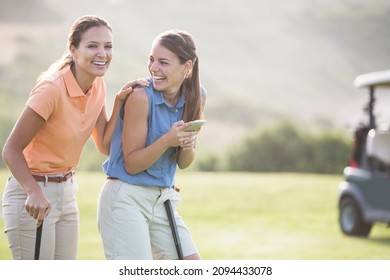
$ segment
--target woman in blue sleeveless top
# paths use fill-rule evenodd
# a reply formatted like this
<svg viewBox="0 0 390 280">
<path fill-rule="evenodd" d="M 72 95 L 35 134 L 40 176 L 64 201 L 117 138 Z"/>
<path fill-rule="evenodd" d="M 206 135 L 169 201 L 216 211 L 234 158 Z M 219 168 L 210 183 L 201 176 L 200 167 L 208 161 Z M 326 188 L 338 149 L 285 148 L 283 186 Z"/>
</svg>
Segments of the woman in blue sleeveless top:
<svg viewBox="0 0 390 280">
<path fill-rule="evenodd" d="M 202 118 L 206 97 L 206 93 L 199 80 L 199 60 L 197 56 L 195 44 L 191 35 L 184 31 L 171 30 L 161 34 L 154 40 L 149 57 L 148 69 L 151 76 L 149 80 L 151 86 L 135 88 L 124 104 L 113 135 L 109 158 L 102 166 L 108 178 L 99 196 L 98 211 L 99 232 L 102 238 L 106 259 L 177 259 L 178 255 L 164 204 L 168 198 L 172 203 L 175 220 L 182 248 L 184 259 L 201 259 L 200 255 L 188 229 L 176 210 L 181 198 L 174 189 L 176 166 L 182 169 L 189 167 L 195 157 L 195 148 L 198 131 L 184 131 L 195 120 Z"/>
</svg>

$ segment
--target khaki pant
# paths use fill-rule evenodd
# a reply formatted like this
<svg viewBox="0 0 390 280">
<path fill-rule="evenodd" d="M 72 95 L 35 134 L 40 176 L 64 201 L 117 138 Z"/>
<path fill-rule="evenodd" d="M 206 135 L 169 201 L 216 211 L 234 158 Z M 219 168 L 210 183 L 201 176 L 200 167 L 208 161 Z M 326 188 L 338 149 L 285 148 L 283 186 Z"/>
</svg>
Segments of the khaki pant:
<svg viewBox="0 0 390 280">
<path fill-rule="evenodd" d="M 98 219 L 99 231 L 102 238 L 105 255 L 107 259 L 127 259 L 140 260 L 163 259 L 178 259 L 175 244 L 164 204 L 167 199 L 170 199 L 174 210 L 175 218 L 184 256 L 188 256 L 197 253 L 198 251 L 188 229 L 176 210 L 181 200 L 177 193 L 172 189 L 156 187 L 147 187 L 131 185 L 119 180 L 107 180 L 100 194 L 98 206 Z"/>
<path fill-rule="evenodd" d="M 43 225 L 40 255 L 40 259 L 53 260 L 53 259 L 72 260 L 77 258 L 79 231 L 79 212 L 76 197 L 77 185 L 73 177 L 62 183 L 46 182 L 39 183 L 44 194 L 51 204 L 52 208 L 49 214 L 45 219 Z M 5 229 L 13 259 L 34 259 L 36 232 L 36 222 L 27 212 L 24 205 L 27 196 L 25 190 L 13 176 L 9 176 L 3 195 L 3 214 Z"/>
</svg>

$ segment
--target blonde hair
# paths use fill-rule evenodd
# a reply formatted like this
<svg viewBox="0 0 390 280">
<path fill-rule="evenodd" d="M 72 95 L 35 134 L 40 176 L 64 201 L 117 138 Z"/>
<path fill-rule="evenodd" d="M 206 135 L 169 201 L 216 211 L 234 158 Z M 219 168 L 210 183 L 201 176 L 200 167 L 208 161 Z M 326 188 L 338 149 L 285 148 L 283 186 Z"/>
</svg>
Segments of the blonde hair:
<svg viewBox="0 0 390 280">
<path fill-rule="evenodd" d="M 73 66 L 74 62 L 70 52 L 70 47 L 73 46 L 76 48 L 78 48 L 82 38 L 82 35 L 88 30 L 93 27 L 102 26 L 106 26 L 112 33 L 112 28 L 106 20 L 100 17 L 93 15 L 86 15 L 77 19 L 72 25 L 69 32 L 68 37 L 67 47 L 62 57 L 52 64 L 50 65 L 48 69 L 39 75 L 37 82 L 45 79 L 53 75 L 68 65 Z"/>
</svg>

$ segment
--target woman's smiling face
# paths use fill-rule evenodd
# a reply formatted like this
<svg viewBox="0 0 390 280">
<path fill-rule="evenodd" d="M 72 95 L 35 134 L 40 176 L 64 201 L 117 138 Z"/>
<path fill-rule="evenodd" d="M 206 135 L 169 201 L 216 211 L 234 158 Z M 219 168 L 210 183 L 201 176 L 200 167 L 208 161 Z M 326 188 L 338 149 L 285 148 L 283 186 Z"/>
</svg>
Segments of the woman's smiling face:
<svg viewBox="0 0 390 280">
<path fill-rule="evenodd" d="M 165 93 L 177 93 L 179 90 L 182 84 L 186 74 L 187 64 L 181 64 L 178 56 L 160 44 L 157 43 L 153 45 L 149 56 L 148 69 L 153 79 L 154 88 Z"/>
<path fill-rule="evenodd" d="M 113 36 L 112 38 L 112 33 L 108 27 L 104 26 L 96 26 L 90 28 L 81 36 L 81 40 L 78 49 L 71 45 L 71 52 L 73 56 L 77 73 L 85 77 L 94 78 L 98 76 L 103 76 L 106 72 L 110 64 L 113 54 L 112 45 Z"/>
</svg>

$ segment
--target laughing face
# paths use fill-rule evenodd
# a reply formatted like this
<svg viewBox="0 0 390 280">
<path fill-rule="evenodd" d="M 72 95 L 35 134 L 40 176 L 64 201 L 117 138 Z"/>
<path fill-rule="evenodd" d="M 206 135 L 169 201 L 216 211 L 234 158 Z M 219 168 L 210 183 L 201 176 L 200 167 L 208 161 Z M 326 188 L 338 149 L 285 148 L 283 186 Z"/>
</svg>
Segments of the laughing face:
<svg viewBox="0 0 390 280">
<path fill-rule="evenodd" d="M 151 75 L 153 79 L 154 88 L 167 94 L 176 94 L 179 90 L 188 71 L 190 62 L 184 63 L 186 64 L 181 64 L 178 56 L 160 44 L 156 43 L 152 47 L 149 57 L 148 68 Z"/>
<path fill-rule="evenodd" d="M 105 26 L 96 26 L 88 29 L 82 36 L 78 49 L 71 45 L 70 50 L 74 59 L 75 65 L 75 70 L 77 77 L 76 77 L 78 81 L 82 81 L 93 80 L 95 77 L 104 75 L 108 68 L 112 58 L 112 32 Z"/>
</svg>

